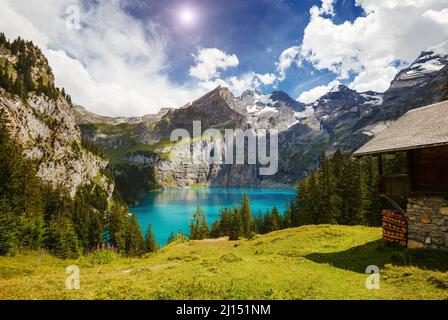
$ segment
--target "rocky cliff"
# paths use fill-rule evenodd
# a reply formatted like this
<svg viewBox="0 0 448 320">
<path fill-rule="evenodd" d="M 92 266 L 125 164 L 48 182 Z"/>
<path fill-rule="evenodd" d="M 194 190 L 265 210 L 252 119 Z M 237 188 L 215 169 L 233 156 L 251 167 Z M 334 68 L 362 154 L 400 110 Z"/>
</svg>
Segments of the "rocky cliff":
<svg viewBox="0 0 448 320">
<path fill-rule="evenodd" d="M 6 42 L 0 46 L 0 67 L 2 81 L 0 89 L 0 110 L 6 112 L 14 136 L 24 147 L 25 156 L 33 160 L 36 165 L 38 176 L 54 186 L 66 188 L 73 198 L 78 187 L 91 183 L 94 178 L 111 196 L 113 189 L 113 183 L 101 175 L 101 171 L 109 164 L 106 160 L 90 152 L 83 147 L 81 135 L 69 97 L 65 92 L 54 87 L 54 77 L 46 59 L 38 48 L 30 42 L 25 42 L 19 38 L 11 44 Z"/>
</svg>

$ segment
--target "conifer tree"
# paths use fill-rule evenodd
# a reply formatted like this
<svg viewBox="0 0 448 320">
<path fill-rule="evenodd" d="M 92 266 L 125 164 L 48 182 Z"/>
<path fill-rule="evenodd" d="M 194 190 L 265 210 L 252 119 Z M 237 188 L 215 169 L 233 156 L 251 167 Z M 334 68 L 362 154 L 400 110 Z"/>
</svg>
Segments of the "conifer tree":
<svg viewBox="0 0 448 320">
<path fill-rule="evenodd" d="M 17 220 L 15 215 L 5 207 L 5 204 L 0 203 L 0 255 L 14 255 L 19 247 L 19 236 L 18 229 Z"/>
<path fill-rule="evenodd" d="M 260 222 L 258 216 L 254 216 L 251 223 L 251 229 L 254 234 L 259 234 L 261 233 L 260 226 Z"/>
<path fill-rule="evenodd" d="M 230 231 L 231 223 L 231 212 L 230 214 L 227 208 L 223 208 L 221 209 L 220 222 L 220 232 L 222 236 L 228 236 Z"/>
<path fill-rule="evenodd" d="M 381 226 L 381 201 L 379 187 L 379 179 L 376 166 L 372 157 L 368 157 L 365 163 L 366 167 L 365 188 L 363 203 L 363 208 L 364 214 L 366 221 L 369 226 Z"/>
<path fill-rule="evenodd" d="M 240 210 L 242 220 L 243 228 L 243 234 L 246 238 L 250 238 L 252 233 L 251 226 L 251 221 L 252 217 L 251 215 L 250 202 L 246 192 L 245 194 L 244 192 L 241 205 L 241 212 Z"/>
<path fill-rule="evenodd" d="M 230 220 L 229 239 L 230 240 L 232 241 L 237 240 L 242 236 L 244 231 L 243 228 L 242 217 L 238 208 L 234 208 L 232 212 Z"/>
<path fill-rule="evenodd" d="M 292 216 L 291 207 L 291 203 L 287 203 L 286 206 L 285 212 L 283 216 L 282 217 L 281 229 L 286 229 L 291 227 L 291 214 Z"/>
<path fill-rule="evenodd" d="M 126 236 L 128 219 L 127 217 L 127 213 L 124 208 L 118 205 L 114 205 L 111 209 L 108 220 L 109 220 L 108 231 L 110 239 L 109 240 L 111 244 L 117 247 L 119 252 L 126 253 Z"/>
<path fill-rule="evenodd" d="M 61 216 L 60 217 L 56 217 L 47 223 L 44 242 L 47 248 L 55 255 L 61 258 L 67 259 L 68 258 L 76 258 L 79 256 L 80 252 L 79 244 L 72 223 L 69 218 Z"/>
<path fill-rule="evenodd" d="M 146 244 L 140 226 L 136 217 L 133 213 L 128 222 L 128 228 L 126 236 L 126 254 L 129 256 L 139 256 L 143 255 L 146 251 Z"/>
<path fill-rule="evenodd" d="M 210 237 L 213 238 L 217 238 L 221 237 L 221 224 L 219 220 L 215 221 L 214 221 L 211 227 L 210 233 Z"/>
<path fill-rule="evenodd" d="M 159 250 L 159 246 L 155 238 L 155 236 L 153 232 L 152 226 L 150 223 L 147 228 L 145 239 L 146 245 L 146 252 L 154 253 L 158 251 Z"/>
<path fill-rule="evenodd" d="M 272 231 L 276 231 L 281 229 L 282 221 L 282 219 L 279 211 L 277 207 L 275 205 L 272 210 L 271 221 L 271 229 Z"/>
<path fill-rule="evenodd" d="M 198 206 L 195 213 L 193 215 L 190 225 L 190 239 L 195 240 L 201 240 L 206 238 L 209 237 L 210 232 L 209 227 L 206 220 L 205 213 L 201 210 L 199 206 Z"/>
<path fill-rule="evenodd" d="M 174 231 L 171 231 L 171 232 L 168 238 L 167 243 L 168 244 L 172 243 L 172 242 L 176 241 L 176 234 L 175 236 Z"/>
<path fill-rule="evenodd" d="M 272 217 L 270 211 L 271 210 L 267 210 L 263 218 L 263 221 L 262 234 L 270 233 L 270 232 L 274 231 L 272 227 Z"/>
</svg>

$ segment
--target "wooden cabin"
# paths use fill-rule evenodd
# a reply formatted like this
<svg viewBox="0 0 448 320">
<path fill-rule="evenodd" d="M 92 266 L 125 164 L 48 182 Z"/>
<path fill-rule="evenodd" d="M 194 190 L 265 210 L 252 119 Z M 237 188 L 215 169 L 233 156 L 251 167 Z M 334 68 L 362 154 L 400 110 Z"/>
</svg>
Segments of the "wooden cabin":
<svg viewBox="0 0 448 320">
<path fill-rule="evenodd" d="M 406 245 L 410 248 L 423 248 L 448 249 L 448 101 L 412 110 L 407 113 L 354 153 L 356 157 L 369 156 L 377 156 L 380 174 L 381 188 L 384 197 L 394 204 L 398 214 L 402 213 L 407 222 L 407 234 Z M 383 171 L 383 158 L 387 154 L 405 153 L 407 161 L 407 174 L 385 175 Z M 403 196 L 407 197 L 407 204 L 406 208 L 401 208 L 392 200 Z"/>
</svg>

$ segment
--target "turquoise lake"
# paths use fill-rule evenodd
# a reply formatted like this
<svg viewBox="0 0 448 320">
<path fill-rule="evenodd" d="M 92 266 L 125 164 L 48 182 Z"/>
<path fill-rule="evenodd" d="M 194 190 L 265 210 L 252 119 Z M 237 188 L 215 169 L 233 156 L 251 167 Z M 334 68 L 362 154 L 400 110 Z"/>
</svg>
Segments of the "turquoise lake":
<svg viewBox="0 0 448 320">
<path fill-rule="evenodd" d="M 229 208 L 240 204 L 243 194 L 246 192 L 250 200 L 252 214 L 257 214 L 260 209 L 264 213 L 267 209 L 271 210 L 273 206 L 277 206 L 281 213 L 285 211 L 287 203 L 294 199 L 295 195 L 295 189 L 240 188 L 211 188 L 207 189 L 170 189 L 162 191 L 152 192 L 141 198 L 138 205 L 129 209 L 136 214 L 143 231 L 145 234 L 148 224 L 152 224 L 153 230 L 160 245 L 165 245 L 171 231 L 177 232 L 180 228 L 184 234 L 189 234 L 189 226 L 190 220 L 198 205 L 206 214 L 207 220 L 210 225 L 220 217 L 220 209 L 223 207 Z"/>
</svg>

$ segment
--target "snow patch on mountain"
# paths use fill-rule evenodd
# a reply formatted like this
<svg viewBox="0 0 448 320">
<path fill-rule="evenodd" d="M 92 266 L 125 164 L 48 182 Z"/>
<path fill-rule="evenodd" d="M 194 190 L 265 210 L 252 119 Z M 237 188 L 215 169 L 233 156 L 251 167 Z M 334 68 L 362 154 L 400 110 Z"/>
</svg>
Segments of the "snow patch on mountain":
<svg viewBox="0 0 448 320">
<path fill-rule="evenodd" d="M 314 105 L 307 105 L 305 110 L 301 112 L 296 112 L 295 114 L 295 118 L 301 120 L 301 119 L 305 119 L 309 117 L 314 114 Z"/>
<path fill-rule="evenodd" d="M 409 76 L 414 76 L 427 73 L 432 73 L 437 72 L 444 68 L 448 63 L 448 40 L 438 45 L 430 48 L 429 48 L 421 54 L 415 62 L 411 64 L 409 68 L 405 70 L 405 74 Z"/>
</svg>

